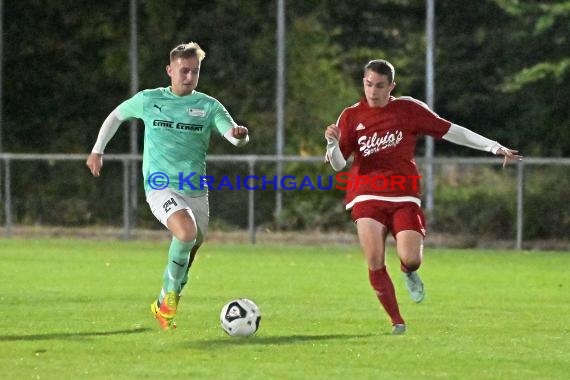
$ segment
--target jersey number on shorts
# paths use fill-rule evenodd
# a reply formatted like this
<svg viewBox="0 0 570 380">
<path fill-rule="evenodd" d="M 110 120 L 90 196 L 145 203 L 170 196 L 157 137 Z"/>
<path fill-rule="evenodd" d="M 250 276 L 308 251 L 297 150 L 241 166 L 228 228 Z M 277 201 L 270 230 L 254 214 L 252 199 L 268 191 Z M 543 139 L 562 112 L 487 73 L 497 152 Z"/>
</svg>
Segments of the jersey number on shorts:
<svg viewBox="0 0 570 380">
<path fill-rule="evenodd" d="M 171 206 L 177 206 L 177 204 L 174 198 L 170 198 L 170 199 L 166 201 L 163 205 L 163 207 L 166 213 L 170 212 Z"/>
</svg>

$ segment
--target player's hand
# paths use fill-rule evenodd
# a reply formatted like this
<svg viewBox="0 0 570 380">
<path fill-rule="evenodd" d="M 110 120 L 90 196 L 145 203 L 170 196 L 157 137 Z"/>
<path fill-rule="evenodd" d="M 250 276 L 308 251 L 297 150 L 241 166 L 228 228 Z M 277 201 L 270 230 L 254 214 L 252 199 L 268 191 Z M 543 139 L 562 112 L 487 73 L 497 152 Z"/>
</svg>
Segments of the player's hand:
<svg viewBox="0 0 570 380">
<path fill-rule="evenodd" d="M 100 172 L 103 165 L 103 158 L 102 160 L 103 155 L 101 154 L 95 153 L 91 153 L 88 157 L 86 164 L 89 169 L 94 177 L 98 177 L 100 176 Z"/>
<path fill-rule="evenodd" d="M 330 143 L 334 142 L 334 140 L 338 141 L 340 137 L 340 131 L 338 127 L 334 124 L 330 124 L 327 128 L 325 132 L 325 139 L 326 139 L 328 143 Z"/>
<path fill-rule="evenodd" d="M 497 150 L 496 155 L 502 155 L 504 156 L 503 167 L 505 167 L 509 161 L 514 160 L 522 160 L 523 156 L 518 154 L 518 151 L 503 147 L 502 147 Z"/>
<path fill-rule="evenodd" d="M 248 135 L 248 130 L 246 127 L 242 126 L 236 126 L 232 128 L 231 136 L 235 138 L 240 140 L 246 138 Z"/>
</svg>

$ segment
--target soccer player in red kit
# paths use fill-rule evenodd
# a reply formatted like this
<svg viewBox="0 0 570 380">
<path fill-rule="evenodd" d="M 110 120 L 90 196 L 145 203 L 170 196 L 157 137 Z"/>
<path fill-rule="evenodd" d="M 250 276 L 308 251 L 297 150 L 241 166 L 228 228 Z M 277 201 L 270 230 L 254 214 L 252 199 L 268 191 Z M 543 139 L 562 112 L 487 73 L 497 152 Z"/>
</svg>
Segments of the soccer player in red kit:
<svg viewBox="0 0 570 380">
<path fill-rule="evenodd" d="M 352 154 L 354 159 L 346 178 L 346 208 L 355 222 L 360 243 L 368 266 L 370 283 L 383 307 L 391 319 L 393 334 L 403 334 L 406 330 L 405 322 L 400 313 L 393 284 L 385 266 L 385 241 L 389 231 L 395 239 L 397 252 L 407 287 L 413 300 L 419 303 L 424 299 L 424 285 L 417 272 L 422 262 L 423 241 L 426 234 L 425 220 L 420 204 L 419 172 L 414 160 L 414 155 L 417 139 L 421 135 L 428 135 L 458 144 L 504 156 L 504 165 L 511 159 L 521 159 L 517 152 L 440 117 L 428 108 L 426 104 L 411 97 L 394 97 L 390 95 L 396 85 L 394 66 L 385 60 L 372 60 L 365 66 L 363 80 L 364 98 L 354 105 L 343 110 L 336 124 L 327 127 L 325 133 L 327 142 L 326 159 L 337 172 L 346 167 L 346 161 Z"/>
</svg>

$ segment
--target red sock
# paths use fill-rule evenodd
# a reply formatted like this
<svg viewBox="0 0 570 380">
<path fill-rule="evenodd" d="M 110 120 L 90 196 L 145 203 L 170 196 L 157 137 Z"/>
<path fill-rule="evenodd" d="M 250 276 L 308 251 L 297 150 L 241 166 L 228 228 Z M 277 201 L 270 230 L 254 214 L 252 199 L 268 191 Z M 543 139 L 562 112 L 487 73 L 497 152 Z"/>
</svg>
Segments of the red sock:
<svg viewBox="0 0 570 380">
<path fill-rule="evenodd" d="M 369 270 L 369 280 L 380 302 L 390 317 L 392 324 L 404 324 L 405 322 L 400 314 L 393 284 L 385 266 L 377 270 Z"/>
</svg>

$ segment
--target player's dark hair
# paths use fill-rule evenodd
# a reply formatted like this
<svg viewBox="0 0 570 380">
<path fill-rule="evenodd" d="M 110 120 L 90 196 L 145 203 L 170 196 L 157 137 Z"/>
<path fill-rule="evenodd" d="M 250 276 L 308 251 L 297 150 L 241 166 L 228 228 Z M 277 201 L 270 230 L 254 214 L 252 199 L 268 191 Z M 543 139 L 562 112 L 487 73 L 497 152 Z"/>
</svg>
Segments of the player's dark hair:
<svg viewBox="0 0 570 380">
<path fill-rule="evenodd" d="M 385 60 L 379 59 L 375 59 L 377 60 L 372 60 L 365 65 L 364 70 L 365 74 L 369 69 L 381 75 L 385 75 L 389 78 L 389 83 L 393 83 L 395 78 L 395 70 L 393 65 L 389 62 Z"/>
<path fill-rule="evenodd" d="M 193 42 L 188 42 L 190 43 L 181 44 L 172 49 L 170 53 L 170 62 L 178 58 L 186 58 L 197 57 L 200 62 L 205 58 L 206 54 L 197 43 Z"/>
</svg>

